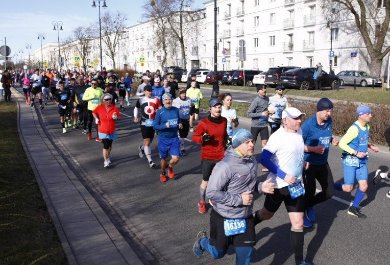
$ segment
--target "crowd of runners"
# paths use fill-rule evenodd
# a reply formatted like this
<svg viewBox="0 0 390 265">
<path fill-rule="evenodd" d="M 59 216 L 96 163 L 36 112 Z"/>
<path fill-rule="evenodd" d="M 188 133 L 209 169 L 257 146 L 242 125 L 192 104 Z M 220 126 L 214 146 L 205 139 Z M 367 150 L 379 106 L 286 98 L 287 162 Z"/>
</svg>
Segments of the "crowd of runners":
<svg viewBox="0 0 390 265">
<path fill-rule="evenodd" d="M 199 121 L 200 103 L 204 99 L 199 85 L 193 75 L 184 88 L 179 86 L 173 75 L 162 76 L 158 70 L 153 74 L 146 72 L 140 79 L 140 83 L 136 88 L 130 75 L 117 76 L 114 72 L 105 70 L 87 75 L 77 72 L 67 72 L 63 74 L 38 69 L 31 73 L 23 73 L 15 80 L 5 72 L 1 79 L 3 86 L 18 83 L 22 86 L 27 104 L 32 107 L 38 102 L 41 111 L 51 100 L 57 104 L 62 133 L 67 133 L 68 128 L 79 128 L 88 141 L 94 139 L 103 144 L 103 166 L 108 169 L 112 163 L 110 156 L 113 142 L 117 139 L 116 122 L 124 109 L 132 109 L 134 123 L 139 123 L 143 142 L 138 148 L 139 157 L 146 160 L 150 168 L 160 168 L 159 178 L 162 183 L 175 178 L 175 165 L 187 154 L 185 140 L 191 131 L 191 140 L 202 147 L 200 155 L 202 178 L 199 190 L 198 212 L 205 215 L 211 207 L 210 220 L 210 238 L 204 230 L 199 233 L 193 248 L 194 254 L 199 257 L 206 251 L 214 258 L 222 258 L 231 244 L 236 249 L 236 264 L 249 264 L 255 242 L 255 226 L 273 216 L 283 202 L 286 208 L 291 225 L 290 242 L 297 264 L 312 264 L 304 259 L 304 228 L 311 228 L 316 221 L 315 206 L 331 198 L 336 191 L 352 192 L 356 186 L 356 192 L 347 213 L 357 218 L 366 218 L 359 206 L 368 190 L 368 150 L 377 152 L 378 148 L 369 141 L 369 124 L 372 118 L 372 109 L 364 104 L 356 108 L 356 120 L 339 141 L 333 136 L 332 129 L 333 102 L 327 98 L 321 98 L 316 105 L 316 113 L 303 121 L 305 114 L 288 103 L 283 86 L 277 86 L 275 95 L 268 97 L 266 85 L 257 85 L 257 95 L 247 110 L 247 117 L 251 118 L 251 130 L 241 128 L 236 110 L 232 108 L 232 94 L 224 93 L 218 98 L 207 99 L 208 115 Z M 340 146 L 344 177 L 334 183 L 328 159 L 330 145 Z M 252 209 L 255 192 L 266 195 L 262 209 Z M 152 143 L 156 135 L 159 158 L 159 166 L 152 159 Z M 388 173 L 377 169 L 374 179 L 374 184 L 388 177 Z M 254 156 L 254 147 L 260 135 L 262 151 L 257 161 Z M 268 172 L 266 180 L 261 182 L 257 175 L 259 170 Z M 316 194 L 316 180 L 320 185 L 322 190 Z M 136 97 L 135 105 L 131 105 L 131 97 Z M 7 101 L 11 101 L 11 94 L 7 92 Z M 95 125 L 97 134 L 91 137 Z"/>
</svg>

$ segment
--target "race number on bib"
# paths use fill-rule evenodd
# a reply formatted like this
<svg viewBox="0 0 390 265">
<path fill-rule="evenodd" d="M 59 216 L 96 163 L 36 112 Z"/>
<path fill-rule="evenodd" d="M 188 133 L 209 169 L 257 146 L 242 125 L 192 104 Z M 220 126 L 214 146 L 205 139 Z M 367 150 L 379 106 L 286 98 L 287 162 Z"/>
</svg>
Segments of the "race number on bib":
<svg viewBox="0 0 390 265">
<path fill-rule="evenodd" d="M 178 122 L 178 120 L 176 119 L 171 119 L 169 120 L 168 121 L 170 126 L 177 126 Z"/>
<path fill-rule="evenodd" d="M 346 166 L 359 167 L 360 163 L 359 162 L 359 158 L 355 156 L 347 155 L 344 160 L 344 162 Z"/>
<path fill-rule="evenodd" d="M 224 219 L 224 231 L 226 236 L 230 236 L 234 235 L 241 234 L 245 233 L 246 229 L 246 220 L 244 219 Z"/>
<path fill-rule="evenodd" d="M 299 197 L 305 194 L 305 190 L 301 182 L 298 182 L 288 186 L 289 192 L 292 199 L 298 198 Z"/>
<path fill-rule="evenodd" d="M 145 122 L 145 126 L 148 127 L 152 127 L 153 125 L 153 120 L 151 119 L 146 119 Z"/>
</svg>

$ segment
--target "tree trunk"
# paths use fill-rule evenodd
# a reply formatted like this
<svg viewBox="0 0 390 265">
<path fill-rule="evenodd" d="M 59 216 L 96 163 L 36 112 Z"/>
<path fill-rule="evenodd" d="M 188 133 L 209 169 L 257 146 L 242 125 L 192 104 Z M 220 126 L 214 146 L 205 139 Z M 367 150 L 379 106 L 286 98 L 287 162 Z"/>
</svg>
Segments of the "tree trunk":
<svg viewBox="0 0 390 265">
<path fill-rule="evenodd" d="M 369 67 L 371 76 L 376 77 L 381 77 L 381 71 L 383 60 L 384 59 L 380 59 L 371 57 L 372 59 L 370 65 L 367 67 Z"/>
</svg>

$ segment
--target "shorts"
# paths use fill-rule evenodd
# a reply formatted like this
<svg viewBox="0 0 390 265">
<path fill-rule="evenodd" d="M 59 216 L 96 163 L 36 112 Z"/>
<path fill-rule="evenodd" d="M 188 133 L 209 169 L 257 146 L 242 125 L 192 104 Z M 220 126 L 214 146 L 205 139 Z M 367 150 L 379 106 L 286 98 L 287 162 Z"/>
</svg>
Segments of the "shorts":
<svg viewBox="0 0 390 265">
<path fill-rule="evenodd" d="M 205 181 L 209 181 L 209 179 L 211 175 L 212 171 L 216 164 L 220 160 L 202 160 L 201 162 L 202 176 L 203 174 L 202 179 Z"/>
<path fill-rule="evenodd" d="M 152 141 L 154 137 L 155 133 L 155 131 L 153 127 L 148 127 L 144 125 L 140 125 L 141 131 L 141 132 L 143 139 L 150 139 L 150 141 Z"/>
<path fill-rule="evenodd" d="M 355 181 L 355 180 L 360 181 L 367 181 L 368 179 L 368 171 L 367 164 L 360 164 L 359 167 L 349 166 L 348 166 L 343 163 L 344 183 L 348 185 L 354 185 Z"/>
<path fill-rule="evenodd" d="M 30 96 L 31 91 L 30 87 L 25 87 L 27 88 L 23 88 L 24 95 L 26 96 Z"/>
<path fill-rule="evenodd" d="M 58 106 L 58 112 L 60 116 L 65 116 L 66 115 L 68 111 L 67 112 L 67 107 L 66 109 L 60 108 L 62 107 Z"/>
<path fill-rule="evenodd" d="M 124 97 L 126 96 L 126 92 L 125 89 L 119 89 L 119 97 L 125 98 Z"/>
<path fill-rule="evenodd" d="M 268 126 L 264 127 L 251 127 L 251 132 L 254 140 L 258 140 L 257 139 L 259 133 L 260 135 L 261 140 L 268 140 L 269 138 L 269 130 Z"/>
<path fill-rule="evenodd" d="M 103 149 L 107 149 L 106 150 L 111 148 L 112 147 L 112 143 L 113 141 L 109 139 L 105 138 L 107 139 L 101 139 L 103 144 Z"/>
<path fill-rule="evenodd" d="M 33 87 L 31 91 L 33 95 L 35 95 L 42 92 L 41 87 L 39 86 L 35 86 L 37 87 Z"/>
<path fill-rule="evenodd" d="M 191 106 L 189 114 L 191 115 L 195 114 L 199 114 L 199 108 L 195 108 L 195 106 Z"/>
<path fill-rule="evenodd" d="M 160 159 L 166 159 L 169 155 L 174 156 L 180 157 L 180 139 L 177 137 L 173 138 L 169 138 L 159 137 L 158 140 L 158 147 Z"/>
<path fill-rule="evenodd" d="M 278 209 L 283 201 L 288 212 L 304 212 L 305 208 L 305 201 L 304 196 L 301 196 L 297 198 L 293 199 L 291 197 L 289 193 L 288 187 L 282 187 L 284 188 L 276 189 L 274 190 L 274 194 L 266 194 L 266 196 L 264 204 L 265 209 L 266 209 L 270 212 L 275 213 Z"/>
<path fill-rule="evenodd" d="M 251 214 L 246 220 L 246 229 L 245 233 L 231 236 L 226 236 L 224 230 L 224 218 L 220 215 L 212 208 L 210 215 L 210 243 L 218 249 L 226 250 L 231 243 L 235 247 L 253 247 L 256 242 L 256 237 L 253 217 Z"/>
<path fill-rule="evenodd" d="M 179 134 L 180 138 L 186 138 L 188 135 L 190 127 L 189 124 L 189 120 L 183 119 L 181 119 L 182 129 L 179 129 Z"/>
</svg>

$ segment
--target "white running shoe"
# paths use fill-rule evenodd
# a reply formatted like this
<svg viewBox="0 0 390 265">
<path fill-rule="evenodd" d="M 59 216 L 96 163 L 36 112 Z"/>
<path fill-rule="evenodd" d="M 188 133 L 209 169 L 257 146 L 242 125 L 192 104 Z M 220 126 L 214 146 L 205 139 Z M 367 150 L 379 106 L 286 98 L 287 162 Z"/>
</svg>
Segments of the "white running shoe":
<svg viewBox="0 0 390 265">
<path fill-rule="evenodd" d="M 112 163 L 109 157 L 107 160 L 109 165 L 113 164 Z"/>
<path fill-rule="evenodd" d="M 389 190 L 386 195 L 389 199 L 390 197 L 390 190 Z"/>
<path fill-rule="evenodd" d="M 104 163 L 104 168 L 105 168 L 109 167 L 110 163 L 109 164 L 109 160 L 105 160 Z"/>
<path fill-rule="evenodd" d="M 64 135 L 67 131 L 66 128 L 63 128 L 62 131 Z"/>
<path fill-rule="evenodd" d="M 144 157 L 145 153 L 143 147 L 142 149 L 142 145 L 138 147 L 139 151 L 139 157 L 142 158 Z"/>
</svg>

